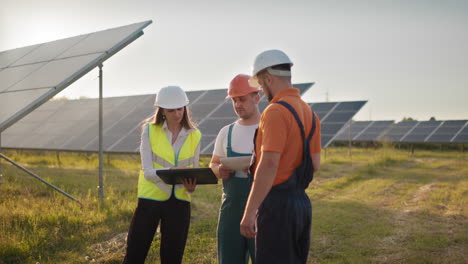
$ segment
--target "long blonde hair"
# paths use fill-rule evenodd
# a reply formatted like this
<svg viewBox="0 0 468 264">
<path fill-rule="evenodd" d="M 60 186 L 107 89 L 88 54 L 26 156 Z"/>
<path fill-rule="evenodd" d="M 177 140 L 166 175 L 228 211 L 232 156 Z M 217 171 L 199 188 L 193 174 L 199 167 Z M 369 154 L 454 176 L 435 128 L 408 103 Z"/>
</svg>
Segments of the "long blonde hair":
<svg viewBox="0 0 468 264">
<path fill-rule="evenodd" d="M 143 120 L 141 124 L 141 129 L 142 129 L 148 124 L 152 124 L 159 125 L 164 123 L 165 118 L 163 114 L 163 109 L 165 108 L 157 107 L 153 115 Z M 197 129 L 196 123 L 195 122 L 191 120 L 191 114 L 189 108 L 186 106 L 184 106 L 184 114 L 181 122 L 182 126 L 186 129 Z"/>
</svg>

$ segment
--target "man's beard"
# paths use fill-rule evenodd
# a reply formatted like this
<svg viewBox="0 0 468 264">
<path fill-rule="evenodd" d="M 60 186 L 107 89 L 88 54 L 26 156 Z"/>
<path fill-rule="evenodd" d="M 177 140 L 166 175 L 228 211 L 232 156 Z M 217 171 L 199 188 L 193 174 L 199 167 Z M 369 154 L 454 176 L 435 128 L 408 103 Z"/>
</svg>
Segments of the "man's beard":
<svg viewBox="0 0 468 264">
<path fill-rule="evenodd" d="M 273 96 L 269 86 L 265 84 L 263 87 L 263 88 L 266 92 L 265 93 L 269 102 L 271 102 L 273 98 Z"/>
</svg>

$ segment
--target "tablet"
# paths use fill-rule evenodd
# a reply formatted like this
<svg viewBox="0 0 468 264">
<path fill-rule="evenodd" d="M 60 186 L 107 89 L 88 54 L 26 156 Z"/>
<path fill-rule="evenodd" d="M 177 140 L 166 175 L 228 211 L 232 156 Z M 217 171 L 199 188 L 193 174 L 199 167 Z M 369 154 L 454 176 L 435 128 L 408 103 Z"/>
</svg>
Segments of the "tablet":
<svg viewBox="0 0 468 264">
<path fill-rule="evenodd" d="M 243 156 L 233 157 L 221 158 L 220 161 L 222 165 L 232 170 L 239 170 L 241 171 L 249 167 L 251 160 L 251 155 L 247 156 Z"/>
<path fill-rule="evenodd" d="M 182 180 L 185 178 L 197 178 L 197 184 L 218 184 L 218 179 L 210 168 L 189 168 L 187 169 L 172 169 L 158 170 L 157 175 L 167 184 L 182 184 Z"/>
</svg>

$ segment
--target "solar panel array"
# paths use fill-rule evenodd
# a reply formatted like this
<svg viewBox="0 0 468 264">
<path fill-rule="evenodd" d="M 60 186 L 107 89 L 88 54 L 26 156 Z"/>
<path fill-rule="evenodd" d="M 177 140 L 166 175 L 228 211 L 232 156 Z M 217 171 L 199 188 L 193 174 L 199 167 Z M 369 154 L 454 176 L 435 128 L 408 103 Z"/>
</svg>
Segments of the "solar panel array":
<svg viewBox="0 0 468 264">
<path fill-rule="evenodd" d="M 435 129 L 432 134 L 427 137 L 426 142 L 437 143 L 444 143 L 448 142 L 457 143 L 468 143 L 468 129 L 467 131 L 468 120 L 450 120 L 448 121 L 443 121 L 438 128 Z"/>
<path fill-rule="evenodd" d="M 81 99 L 79 100 L 54 100 L 47 102 L 7 129 L 2 134 L 2 147 L 9 148 L 70 151 L 98 151 L 98 99 Z M 142 120 L 152 115 L 154 111 L 153 102 L 155 94 L 133 96 L 104 98 L 103 107 L 103 149 L 107 152 L 134 153 L 139 152 L 140 132 L 140 126 Z M 192 111 L 193 119 L 197 122 L 203 135 L 201 146 L 204 154 L 211 154 L 214 141 L 220 128 L 236 120 L 230 101 L 225 99 L 228 89 L 219 89 L 217 90 L 193 91 L 186 92 L 191 102 L 189 106 Z M 314 84 L 312 83 L 294 85 L 304 92 Z M 266 99 L 262 98 L 262 103 L 267 103 Z"/>
<path fill-rule="evenodd" d="M 357 142 L 370 142 L 377 141 L 380 135 L 389 129 L 394 123 L 394 121 L 351 121 L 346 124 L 338 134 L 334 140 L 341 141 L 346 141 L 350 140 Z"/>
<path fill-rule="evenodd" d="M 387 141 L 399 143 L 468 143 L 468 120 L 444 120 L 440 121 L 404 121 L 394 124 L 393 121 L 362 121 L 352 122 L 351 127 L 351 140 L 357 142 L 364 142 Z M 349 140 L 349 124 L 347 124 L 340 132 L 335 139 L 341 141 Z"/>
<path fill-rule="evenodd" d="M 438 127 L 439 127 L 442 122 L 440 121 L 427 121 L 423 122 L 417 122 L 417 124 L 406 134 L 398 141 L 402 142 L 424 142 L 427 137 Z"/>
<path fill-rule="evenodd" d="M 321 121 L 321 134 L 322 148 L 326 148 L 334 139 L 346 123 L 351 120 L 356 113 L 368 102 L 366 101 L 352 101 L 348 102 L 336 102 L 314 103 L 309 104 L 314 112 L 318 115 Z"/>
<path fill-rule="evenodd" d="M 222 103 L 217 105 L 217 107 L 213 108 L 211 112 L 204 116 L 206 117 L 203 121 L 199 123 L 199 127 L 203 135 L 201 153 L 204 154 L 212 154 L 214 147 L 215 140 L 218 133 L 221 128 L 237 120 L 231 101 L 224 99 L 227 94 L 227 89 L 220 90 L 216 90 L 219 92 L 211 94 L 213 93 L 210 90 L 211 99 L 216 99 Z M 301 95 L 305 93 L 314 83 L 304 83 L 302 84 L 294 84 L 293 86 L 299 89 Z M 262 112 L 268 106 L 268 102 L 267 98 L 263 96 L 259 103 L 259 110 Z"/>
<path fill-rule="evenodd" d="M 107 59 L 143 34 L 143 29 L 152 22 L 146 21 L 125 26 L 50 42 L 6 51 L 0 52 L 0 132 L 4 130 L 45 102 L 72 83 Z"/>
</svg>

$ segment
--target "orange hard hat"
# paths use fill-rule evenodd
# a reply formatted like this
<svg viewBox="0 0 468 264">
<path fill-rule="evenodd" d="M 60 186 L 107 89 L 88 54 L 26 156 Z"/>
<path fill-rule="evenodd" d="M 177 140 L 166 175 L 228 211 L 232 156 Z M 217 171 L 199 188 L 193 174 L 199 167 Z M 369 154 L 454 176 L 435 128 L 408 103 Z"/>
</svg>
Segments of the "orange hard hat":
<svg viewBox="0 0 468 264">
<path fill-rule="evenodd" d="M 244 74 L 239 74 L 233 78 L 230 83 L 230 85 L 228 89 L 228 96 L 225 98 L 230 98 L 234 97 L 243 96 L 251 93 L 263 91 L 258 87 L 253 87 L 249 85 L 248 81 L 251 77 L 251 76 Z"/>
</svg>

